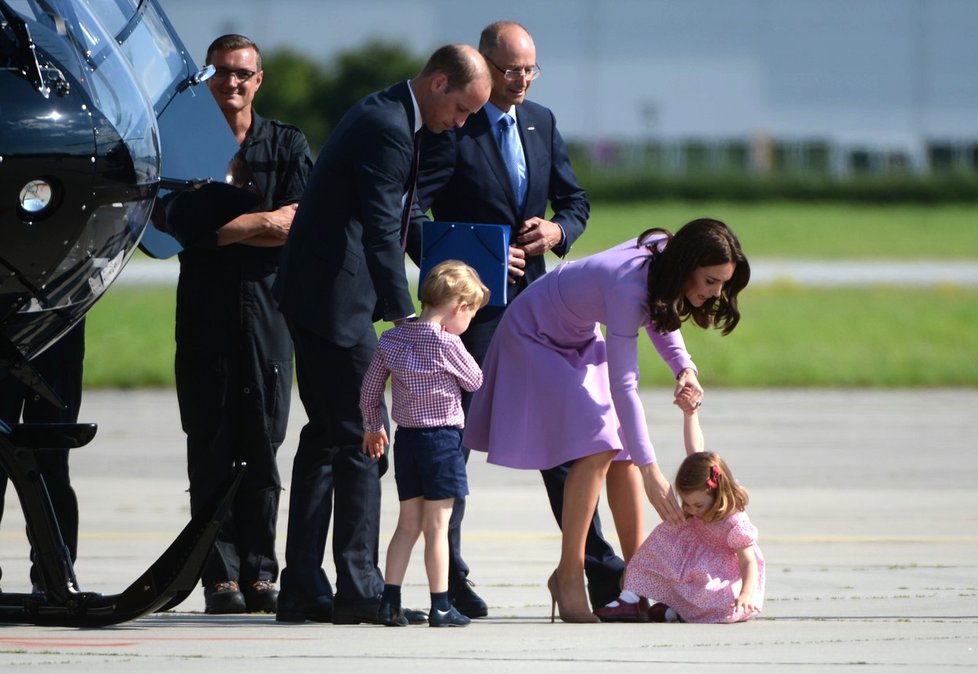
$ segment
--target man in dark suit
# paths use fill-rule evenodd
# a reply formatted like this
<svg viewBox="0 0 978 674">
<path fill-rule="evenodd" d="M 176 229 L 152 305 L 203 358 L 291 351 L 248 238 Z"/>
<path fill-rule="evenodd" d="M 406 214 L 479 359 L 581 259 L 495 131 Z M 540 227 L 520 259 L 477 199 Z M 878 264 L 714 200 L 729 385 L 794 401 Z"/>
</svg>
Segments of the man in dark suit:
<svg viewBox="0 0 978 674">
<path fill-rule="evenodd" d="M 566 149 L 550 109 L 526 100 L 528 89 L 540 72 L 532 38 L 523 26 L 507 20 L 488 25 L 481 34 L 479 49 L 489 66 L 493 84 L 488 104 L 462 129 L 438 137 L 425 135 L 418 184 L 418 204 L 413 213 L 409 250 L 417 261 L 425 210 L 430 208 L 436 220 L 511 225 L 509 300 L 546 272 L 544 254 L 551 250 L 562 258 L 585 229 L 590 205 L 572 170 Z M 596 513 L 587 540 L 586 567 L 593 606 L 601 607 L 616 597 L 624 563 L 602 537 Z M 460 528 L 466 500 L 456 497 L 449 537 L 451 552 L 448 592 L 458 610 L 469 617 L 487 616 L 488 606 L 472 589 L 460 548 Z M 481 309 L 461 339 L 480 365 L 504 308 L 493 306 Z M 567 466 L 541 471 L 555 517 L 560 524 Z M 512 118 L 516 119 L 513 151 L 508 150 L 504 137 Z M 467 409 L 472 394 L 463 394 L 463 405 Z M 546 219 L 548 201 L 554 212 L 551 220 Z"/>
<path fill-rule="evenodd" d="M 415 142 L 422 125 L 435 134 L 461 125 L 487 101 L 491 84 L 487 64 L 474 47 L 450 44 L 435 51 L 419 76 L 366 97 L 344 115 L 319 156 L 293 222 L 283 254 L 275 291 L 294 342 L 299 393 L 309 420 L 302 430 L 293 468 L 285 566 L 282 576 L 277 619 L 284 622 L 329 621 L 342 624 L 376 622 L 383 579 L 377 565 L 380 505 L 380 476 L 386 468 L 386 456 L 376 460 L 360 452 L 363 431 L 359 400 L 361 382 L 376 346 L 375 320 L 399 321 L 415 313 L 405 272 L 402 237 L 413 195 L 417 168 Z M 336 512 L 332 546 L 337 579 L 335 597 L 322 565 L 333 506 Z"/>
</svg>

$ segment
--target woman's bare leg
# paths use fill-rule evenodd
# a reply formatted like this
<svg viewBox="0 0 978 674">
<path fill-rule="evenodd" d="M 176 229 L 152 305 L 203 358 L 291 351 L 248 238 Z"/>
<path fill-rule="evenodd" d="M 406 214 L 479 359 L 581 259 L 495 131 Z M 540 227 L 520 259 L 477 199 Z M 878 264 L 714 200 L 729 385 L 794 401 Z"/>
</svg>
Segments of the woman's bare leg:
<svg viewBox="0 0 978 674">
<path fill-rule="evenodd" d="M 608 470 L 607 479 L 607 487 L 608 501 L 614 520 L 621 547 L 623 559 L 627 563 L 644 540 L 644 487 L 641 474 L 636 466 L 630 461 L 614 461 Z"/>
<path fill-rule="evenodd" d="M 562 618 L 586 616 L 590 614 L 589 604 L 584 584 L 584 562 L 586 537 L 608 469 L 615 452 L 609 451 L 581 458 L 573 462 L 565 483 L 562 516 L 562 540 L 560 561 L 555 574 L 557 601 L 560 605 Z"/>
</svg>

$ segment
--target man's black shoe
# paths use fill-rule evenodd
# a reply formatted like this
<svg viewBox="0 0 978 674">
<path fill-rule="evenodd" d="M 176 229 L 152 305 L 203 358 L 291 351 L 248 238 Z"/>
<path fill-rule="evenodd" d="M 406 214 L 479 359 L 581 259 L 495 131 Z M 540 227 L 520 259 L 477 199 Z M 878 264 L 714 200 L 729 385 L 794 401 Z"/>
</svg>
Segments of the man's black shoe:
<svg viewBox="0 0 978 674">
<path fill-rule="evenodd" d="M 390 603 L 382 602 L 378 611 L 378 620 L 383 624 L 387 626 L 406 626 L 409 624 L 408 620 L 405 616 L 403 611 L 400 607 L 394 608 Z"/>
<path fill-rule="evenodd" d="M 205 614 L 236 614 L 245 613 L 247 609 L 245 599 L 236 580 L 216 583 L 204 588 L 205 608 Z"/>
<path fill-rule="evenodd" d="M 379 619 L 380 597 L 373 599 L 366 599 L 351 603 L 336 603 L 333 614 L 333 624 L 357 624 L 361 623 L 376 624 L 385 624 Z"/>
<path fill-rule="evenodd" d="M 463 627 L 470 624 L 470 619 L 459 612 L 454 606 L 445 611 L 436 609 L 432 609 L 429 615 L 429 627 Z"/>
<path fill-rule="evenodd" d="M 410 609 L 403 609 L 403 614 L 410 625 L 418 625 L 427 624 L 429 617 L 428 613 L 420 610 Z"/>
<path fill-rule="evenodd" d="M 248 613 L 277 613 L 277 600 L 279 593 L 273 581 L 267 580 L 258 580 L 241 588 L 242 593 L 244 596 Z"/>
<path fill-rule="evenodd" d="M 450 602 L 460 613 L 469 618 L 480 618 L 488 616 L 488 607 L 486 602 L 473 591 L 473 584 L 471 581 L 466 580 L 462 583 L 458 583 L 449 588 L 449 598 Z"/>
<path fill-rule="evenodd" d="M 279 595 L 275 621 L 285 623 L 302 623 L 306 621 L 325 623 L 332 622 L 334 613 L 334 605 L 331 597 L 320 597 L 316 601 L 299 604 L 283 600 L 281 595 Z"/>
</svg>

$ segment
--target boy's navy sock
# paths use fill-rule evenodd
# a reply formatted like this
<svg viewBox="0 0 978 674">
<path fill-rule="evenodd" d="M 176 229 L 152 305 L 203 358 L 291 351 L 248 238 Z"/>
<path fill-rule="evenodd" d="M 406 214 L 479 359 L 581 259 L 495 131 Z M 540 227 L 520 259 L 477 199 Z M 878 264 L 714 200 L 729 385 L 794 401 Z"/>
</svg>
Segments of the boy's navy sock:
<svg viewBox="0 0 978 674">
<path fill-rule="evenodd" d="M 450 606 L 448 596 L 448 592 L 431 593 L 431 606 L 433 610 L 445 611 L 449 610 Z"/>
</svg>

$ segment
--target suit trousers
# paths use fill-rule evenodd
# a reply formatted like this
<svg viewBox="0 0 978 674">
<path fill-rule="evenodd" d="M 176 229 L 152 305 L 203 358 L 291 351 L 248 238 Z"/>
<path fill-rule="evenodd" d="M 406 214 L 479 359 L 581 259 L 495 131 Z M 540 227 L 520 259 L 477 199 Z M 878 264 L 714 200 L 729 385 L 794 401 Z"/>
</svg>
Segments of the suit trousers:
<svg viewBox="0 0 978 674">
<path fill-rule="evenodd" d="M 619 583 L 626 564 L 603 536 L 599 515 L 596 509 L 588 530 L 585 548 L 585 569 L 591 601 L 594 606 L 603 606 L 618 597 L 620 588 Z M 460 338 L 480 366 L 488 350 L 492 336 L 501 319 L 505 307 L 485 307 L 478 313 L 468 329 Z M 465 584 L 470 569 L 461 556 L 461 525 L 465 509 L 465 497 L 455 499 L 449 526 L 450 559 L 449 564 L 449 591 Z M 557 524 L 561 526 L 565 484 L 571 463 L 540 471 Z M 463 391 L 463 408 L 467 414 L 473 393 Z M 462 451 L 467 461 L 470 451 L 466 448 Z"/>
<path fill-rule="evenodd" d="M 380 460 L 371 458 L 361 452 L 363 432 L 359 403 L 360 386 L 376 346 L 376 335 L 371 324 L 355 347 L 343 348 L 291 321 L 289 327 L 294 343 L 299 394 L 309 420 L 302 430 L 293 466 L 286 547 L 286 567 L 282 575 L 280 604 L 306 605 L 323 597 L 333 596 L 333 590 L 322 567 L 328 531 L 334 510 L 333 557 L 336 570 L 336 604 L 350 604 L 379 597 L 383 589 L 383 577 L 378 566 L 381 493 L 380 477 L 387 465 L 386 455 Z"/>
</svg>

